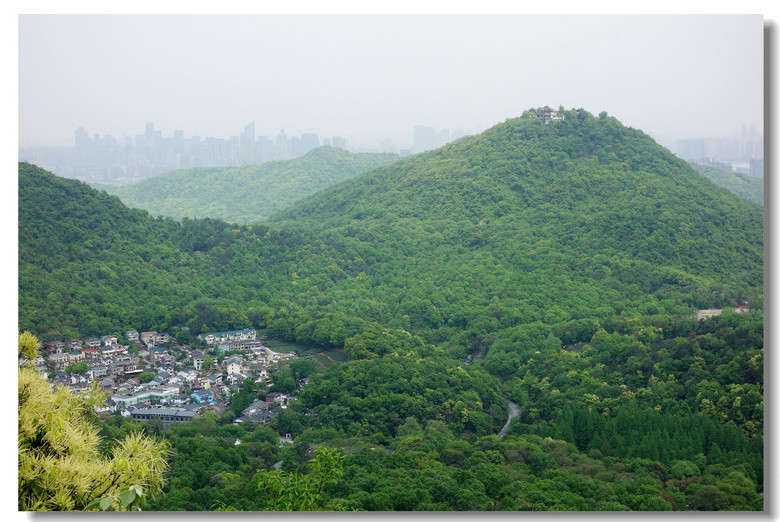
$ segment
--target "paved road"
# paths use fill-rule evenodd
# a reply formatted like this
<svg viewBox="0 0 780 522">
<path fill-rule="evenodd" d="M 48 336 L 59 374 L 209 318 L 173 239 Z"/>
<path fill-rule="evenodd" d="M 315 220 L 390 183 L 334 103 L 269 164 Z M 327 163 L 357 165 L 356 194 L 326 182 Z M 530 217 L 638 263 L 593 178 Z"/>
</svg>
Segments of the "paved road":
<svg viewBox="0 0 780 522">
<path fill-rule="evenodd" d="M 509 413 L 507 422 L 505 424 L 498 434 L 499 437 L 504 437 L 506 431 L 509 427 L 512 419 L 516 416 L 522 412 L 522 407 L 511 401 L 507 401 Z"/>
</svg>

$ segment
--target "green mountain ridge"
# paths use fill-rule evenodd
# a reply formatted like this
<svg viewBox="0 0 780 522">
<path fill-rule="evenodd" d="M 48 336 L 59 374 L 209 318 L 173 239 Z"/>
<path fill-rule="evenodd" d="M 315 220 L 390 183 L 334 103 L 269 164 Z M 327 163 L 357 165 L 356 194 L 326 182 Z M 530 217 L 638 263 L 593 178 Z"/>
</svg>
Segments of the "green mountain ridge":
<svg viewBox="0 0 780 522">
<path fill-rule="evenodd" d="M 146 210 L 153 214 L 180 219 L 186 217 L 192 218 L 209 217 L 234 223 L 247 224 L 263 221 L 272 214 L 287 207 L 296 200 L 320 189 L 374 168 L 397 160 L 398 156 L 390 154 L 351 153 L 333 147 L 320 147 L 297 159 L 234 167 L 195 168 L 176 171 L 151 178 L 135 184 L 121 187 L 99 187 L 117 196 L 129 206 Z"/>
<path fill-rule="evenodd" d="M 592 253 L 609 248 L 653 262 L 670 261 L 685 269 L 699 271 L 704 267 L 697 260 L 721 227 L 734 215 L 744 216 L 756 234 L 764 217 L 759 207 L 748 205 L 703 181 L 684 163 L 641 132 L 624 127 L 612 117 L 595 118 L 584 111 L 569 111 L 566 120 L 545 126 L 541 121 L 521 118 L 508 121 L 483 133 L 427 154 L 416 156 L 314 194 L 272 217 L 271 222 L 282 226 L 324 231 L 338 227 L 383 225 L 388 222 L 409 220 L 434 223 L 431 228 L 443 233 L 448 224 L 461 223 L 470 234 L 478 234 L 486 244 L 512 240 L 505 231 L 549 239 L 564 249 Z M 760 269 L 763 244 L 753 238 L 755 250 L 746 258 L 738 254 L 720 260 L 736 267 L 746 262 Z"/>
<path fill-rule="evenodd" d="M 168 331 L 185 343 L 201 332 L 257 327 L 277 339 L 344 351 L 349 360 L 315 372 L 299 397 L 273 420 L 270 428 L 294 435 L 299 449 L 315 443 L 337 448 L 392 448 L 347 454 L 343 478 L 327 488 L 326 499 L 350 509 L 387 510 L 761 510 L 763 499 L 763 210 L 711 183 L 643 134 L 607 116 L 565 110 L 565 120 L 545 124 L 528 113 L 446 147 L 380 167 L 306 197 L 262 224 L 240 225 L 214 219 L 156 219 L 78 181 L 62 179 L 29 164 L 19 164 L 19 326 L 49 340 L 124 332 L 129 329 Z M 251 476 L 283 459 L 283 470 L 306 472 L 305 455 L 281 448 L 273 431 L 231 426 L 229 417 L 208 416 L 162 433 L 177 448 L 164 496 L 152 502 L 151 509 L 213 509 L 219 502 L 248 511 L 268 508 L 265 495 Z M 504 439 L 496 435 L 506 420 L 507 399 L 522 407 Z M 138 427 L 116 417 L 103 430 L 118 435 Z M 722 316 L 697 322 L 695 309 L 725 307 Z M 273 379 L 296 387 L 291 368 L 284 368 Z M 748 299 L 753 312 L 737 314 L 728 309 Z M 246 386 L 239 392 L 247 404 L 259 394 Z M 239 447 L 224 442 L 226 436 L 244 439 Z"/>
<path fill-rule="evenodd" d="M 124 209 L 115 198 L 86 203 L 93 193 L 79 185 L 79 209 L 66 196 L 76 188 L 62 180 L 27 180 L 20 174 L 20 264 L 45 267 L 72 249 L 80 251 L 69 261 L 86 261 L 91 251 L 107 253 L 108 263 L 122 270 L 140 262 L 145 269 L 170 268 L 176 273 L 195 265 L 205 278 L 222 277 L 244 301 L 337 313 L 421 333 L 431 342 L 472 349 L 491 331 L 539 321 L 549 325 L 573 322 L 614 321 L 618 318 L 691 313 L 694 308 L 734 306 L 746 299 L 755 307 L 761 307 L 763 279 L 763 209 L 712 185 L 641 132 L 627 128 L 605 115 L 594 117 L 584 111 L 567 111 L 565 120 L 548 125 L 529 117 L 514 118 L 479 135 L 363 174 L 303 199 L 262 227 L 232 226 L 216 220 L 186 220 L 179 225 Z M 100 283 L 124 286 L 130 279 L 111 277 Z M 27 189 L 50 184 L 57 195 Z M 212 291 L 202 294 L 225 300 L 211 280 Z M 114 243 L 123 245 L 123 259 L 114 258 Z M 150 246 L 145 238 L 162 237 L 160 245 Z"/>
<path fill-rule="evenodd" d="M 605 116 L 597 118 L 582 111 L 569 111 L 566 120 L 548 125 L 531 118 L 517 118 L 454 144 L 369 172 L 309 197 L 271 218 L 270 224 L 312 232 L 342 244 L 341 249 L 353 249 L 371 274 L 368 291 L 378 303 L 405 303 L 385 312 L 380 305 L 375 313 L 393 326 L 406 327 L 399 317 L 407 314 L 419 328 L 436 328 L 453 324 L 464 326 L 460 304 L 468 301 L 468 310 L 498 306 L 508 313 L 501 318 L 504 324 L 567 321 L 607 315 L 654 315 L 660 307 L 645 300 L 650 296 L 670 296 L 681 314 L 685 307 L 734 306 L 746 298 L 760 307 L 763 274 L 763 218 L 761 208 L 712 185 L 645 135 Z M 351 299 L 330 307 L 356 314 L 364 307 Z M 453 338 L 446 329 L 433 339 Z M 297 273 L 305 281 L 305 271 Z"/>
</svg>

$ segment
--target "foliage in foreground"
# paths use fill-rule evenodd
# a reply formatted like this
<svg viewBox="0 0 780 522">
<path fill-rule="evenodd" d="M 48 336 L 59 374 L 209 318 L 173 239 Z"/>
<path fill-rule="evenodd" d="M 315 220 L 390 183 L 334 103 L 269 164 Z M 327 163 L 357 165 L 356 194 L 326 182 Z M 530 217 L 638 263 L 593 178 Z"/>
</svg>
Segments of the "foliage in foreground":
<svg viewBox="0 0 780 522">
<path fill-rule="evenodd" d="M 317 450 L 317 454 L 315 458 L 309 461 L 310 473 L 303 475 L 297 472 L 288 472 L 281 470 L 270 471 L 262 470 L 255 476 L 255 480 L 260 488 L 265 490 L 268 500 L 268 510 L 275 511 L 296 511 L 339 510 L 339 506 L 322 502 L 323 491 L 329 484 L 341 478 L 343 474 L 343 456 L 339 451 L 321 448 Z"/>
<path fill-rule="evenodd" d="M 74 395 L 67 387 L 60 387 L 53 390 L 47 380 L 26 364 L 18 371 L 18 478 L 19 496 L 18 509 L 22 511 L 73 510 L 89 509 L 94 501 L 112 497 L 118 500 L 116 507 L 125 509 L 137 507 L 141 498 L 161 492 L 167 467 L 168 445 L 140 433 L 131 434 L 114 444 L 108 452 L 101 451 L 101 442 L 93 408 L 102 402 L 103 397 L 94 390 L 83 396 Z M 29 359 L 37 353 L 38 339 L 26 332 L 19 336 L 19 355 Z M 110 500 L 99 507 L 109 506 Z"/>
</svg>

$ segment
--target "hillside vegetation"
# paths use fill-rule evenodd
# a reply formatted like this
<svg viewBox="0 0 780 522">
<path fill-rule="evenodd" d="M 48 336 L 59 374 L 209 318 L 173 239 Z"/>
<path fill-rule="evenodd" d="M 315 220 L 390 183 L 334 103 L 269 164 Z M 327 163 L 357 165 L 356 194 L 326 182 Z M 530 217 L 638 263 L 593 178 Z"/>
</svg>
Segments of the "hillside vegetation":
<svg viewBox="0 0 780 522">
<path fill-rule="evenodd" d="M 442 330 L 430 340 L 467 344 L 462 336 L 483 337 L 503 328 L 540 321 L 547 324 L 606 321 L 619 317 L 646 317 L 666 313 L 682 315 L 697 307 L 734 306 L 745 299 L 760 307 L 763 278 L 763 209 L 711 184 L 639 131 L 625 128 L 613 118 L 570 111 L 566 120 L 549 125 L 528 117 L 510 120 L 479 135 L 357 177 L 301 201 L 271 219 L 273 225 L 314 233 L 360 261 L 331 274 L 337 282 L 322 280 L 316 258 L 308 258 L 295 272 L 304 288 L 340 288 L 344 298 L 325 301 L 328 308 L 415 330 Z"/>
<path fill-rule="evenodd" d="M 608 115 L 566 110 L 564 120 L 546 124 L 529 113 L 437 150 L 398 161 L 308 196 L 263 224 L 233 225 L 220 220 L 151 218 L 145 211 L 129 209 L 116 198 L 26 164 L 20 164 L 19 323 L 47 340 L 134 330 L 170 331 L 184 340 L 201 332 L 248 327 L 265 328 L 270 337 L 344 351 L 349 360 L 312 373 L 310 383 L 270 427 L 295 436 L 299 450 L 279 449 L 263 429 L 247 431 L 213 416 L 165 433 L 176 449 L 167 494 L 154 505 L 158 509 L 209 509 L 218 501 L 244 510 L 269 507 L 253 473 L 283 459 L 286 471 L 305 470 L 308 442 L 340 448 L 384 447 L 395 453 L 367 450 L 344 457 L 344 477 L 327 490 L 328 501 L 354 509 L 513 509 L 762 509 L 763 469 L 763 210 L 711 183 L 639 131 L 627 128 Z M 506 400 L 518 403 L 521 412 L 504 439 L 495 436 L 506 419 Z M 696 308 L 726 307 L 722 316 L 697 322 Z M 119 436 L 137 427 L 117 419 L 104 429 Z M 235 430 L 253 444 L 227 448 L 219 437 L 236 437 Z M 747 300 L 754 311 L 740 315 L 728 310 Z"/>
<path fill-rule="evenodd" d="M 105 189 L 110 193 L 117 195 L 127 206 L 147 210 L 152 214 L 180 219 L 185 218 L 211 217 L 234 223 L 248 224 L 262 221 L 272 214 L 287 207 L 295 201 L 316 191 L 377 167 L 396 161 L 399 157 L 392 154 L 351 154 L 345 150 L 329 147 L 320 147 L 297 159 L 234 167 L 196 168 L 176 171 L 151 178 L 132 185 Z"/>
<path fill-rule="evenodd" d="M 706 165 L 691 163 L 691 167 L 699 174 L 708 179 L 718 186 L 725 188 L 731 192 L 747 200 L 762 206 L 764 205 L 764 182 L 763 178 L 754 177 L 741 173 L 729 171 Z"/>
</svg>

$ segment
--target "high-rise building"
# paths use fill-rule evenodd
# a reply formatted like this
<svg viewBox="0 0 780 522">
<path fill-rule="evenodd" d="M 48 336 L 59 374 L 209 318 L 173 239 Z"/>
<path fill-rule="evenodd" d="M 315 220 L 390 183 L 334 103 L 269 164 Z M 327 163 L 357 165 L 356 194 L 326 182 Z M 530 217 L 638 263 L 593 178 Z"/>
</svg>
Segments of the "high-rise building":
<svg viewBox="0 0 780 522">
<path fill-rule="evenodd" d="M 255 162 L 255 124 L 253 120 L 252 122 L 246 125 L 240 139 L 240 149 L 239 156 L 241 163 L 247 164 Z"/>
<path fill-rule="evenodd" d="M 301 155 L 304 155 L 316 148 L 319 147 L 319 141 L 318 137 L 316 133 L 304 133 L 301 137 Z"/>
<path fill-rule="evenodd" d="M 302 156 L 302 152 L 301 141 L 300 137 L 294 136 L 289 141 L 289 151 L 290 157 L 295 158 Z"/>
<path fill-rule="evenodd" d="M 266 136 L 259 136 L 257 143 L 257 162 L 260 163 L 271 161 L 274 159 L 274 149 L 275 151 L 274 142 Z"/>
<path fill-rule="evenodd" d="M 154 125 L 151 121 L 145 124 L 145 131 L 144 135 L 145 141 L 145 146 L 149 148 L 153 147 L 155 143 L 154 144 L 155 134 Z"/>
<path fill-rule="evenodd" d="M 344 137 L 338 136 L 334 136 L 332 139 L 332 146 L 336 148 L 340 148 L 346 150 L 348 149 L 348 139 Z"/>
<path fill-rule="evenodd" d="M 289 143 L 286 135 L 282 127 L 279 134 L 276 139 L 275 146 L 275 159 L 289 159 L 290 155 Z"/>
<path fill-rule="evenodd" d="M 691 140 L 677 140 L 678 156 L 683 159 L 691 161 L 698 161 L 705 157 L 704 144 L 703 140 Z"/>
<path fill-rule="evenodd" d="M 414 126 L 414 151 L 417 153 L 435 149 L 437 146 L 437 133 L 435 129 L 421 125 Z"/>
<path fill-rule="evenodd" d="M 88 146 L 89 138 L 88 134 L 83 127 L 79 127 L 75 132 L 75 147 L 77 151 L 82 150 L 86 150 Z"/>
<path fill-rule="evenodd" d="M 174 139 L 173 137 L 174 145 L 174 150 L 176 154 L 181 154 L 184 149 L 184 138 L 182 130 L 174 130 Z"/>
<path fill-rule="evenodd" d="M 764 159 L 750 159 L 750 166 L 749 170 L 750 176 L 764 178 Z"/>
<path fill-rule="evenodd" d="M 75 160 L 77 164 L 82 165 L 88 164 L 91 156 L 91 140 L 84 128 L 79 126 L 75 133 Z"/>
<path fill-rule="evenodd" d="M 450 140 L 450 134 L 449 129 L 440 129 L 437 134 L 437 148 L 446 145 Z"/>
<path fill-rule="evenodd" d="M 240 136 L 232 136 L 230 140 L 226 144 L 226 160 L 225 165 L 232 166 L 238 165 L 241 163 L 240 158 Z"/>
<path fill-rule="evenodd" d="M 90 181 L 110 182 L 120 185 L 131 183 L 180 168 L 220 166 L 230 166 L 251 163 L 259 163 L 302 156 L 323 144 L 347 150 L 349 146 L 348 137 L 334 136 L 320 140 L 314 131 L 288 138 L 283 128 L 275 139 L 263 136 L 255 138 L 255 121 L 244 126 L 240 135 L 228 139 L 194 136 L 187 138 L 183 130 L 174 130 L 171 135 L 164 137 L 152 122 L 146 122 L 142 133 L 126 136 L 119 140 L 110 135 L 89 135 L 82 126 L 74 132 L 74 146 L 72 150 L 62 151 L 50 151 L 44 148 L 19 151 L 20 161 L 30 161 L 60 175 Z M 439 146 L 438 141 L 447 141 L 452 138 L 445 130 L 437 132 L 431 129 L 435 140 L 426 144 L 426 148 Z M 381 151 L 396 151 L 396 146 L 391 140 L 382 140 Z"/>
</svg>

